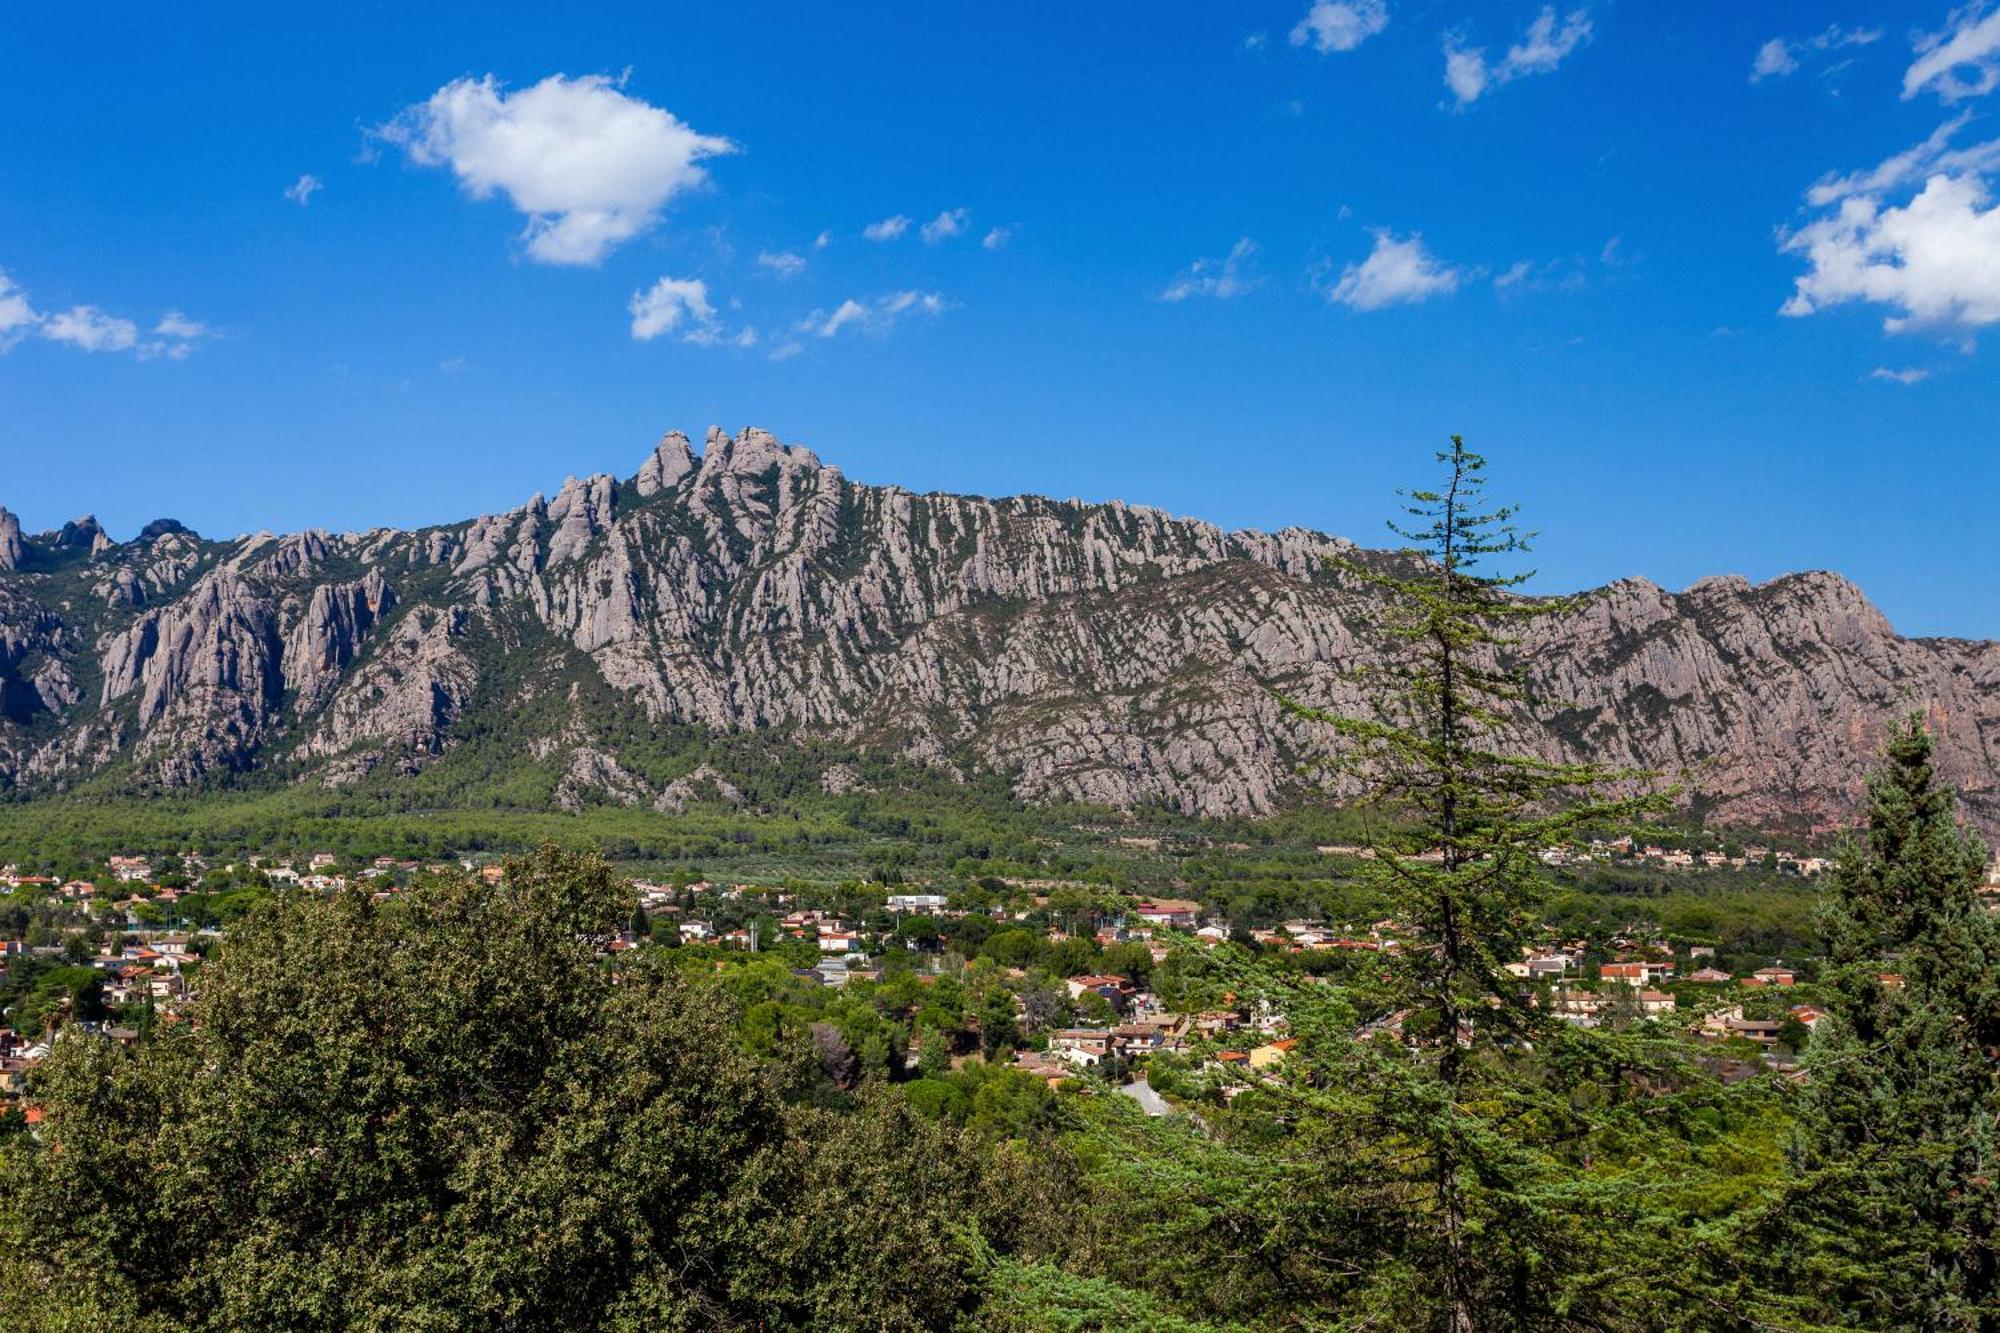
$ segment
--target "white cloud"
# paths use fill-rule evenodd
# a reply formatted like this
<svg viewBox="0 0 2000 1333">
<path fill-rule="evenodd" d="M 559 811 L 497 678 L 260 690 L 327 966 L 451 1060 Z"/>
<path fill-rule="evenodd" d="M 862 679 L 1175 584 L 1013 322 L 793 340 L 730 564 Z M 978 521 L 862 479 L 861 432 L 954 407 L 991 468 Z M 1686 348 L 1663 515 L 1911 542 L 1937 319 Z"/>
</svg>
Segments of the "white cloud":
<svg viewBox="0 0 2000 1333">
<path fill-rule="evenodd" d="M 1759 48 L 1753 60 L 1750 82 L 1757 83 L 1767 78 L 1788 76 L 1799 69 L 1801 56 L 1841 49 L 1846 47 L 1872 44 L 1883 35 L 1882 30 L 1860 28 L 1844 29 L 1835 24 L 1808 38 L 1796 39 L 1772 38 Z"/>
<path fill-rule="evenodd" d="M 1905 73 L 1902 97 L 1907 101 L 1926 89 L 1932 89 L 1946 103 L 1984 95 L 2000 85 L 2000 11 L 1988 13 L 1986 0 L 1977 0 L 1950 13 L 1944 30 L 1920 37 L 1915 46 L 1918 57 Z"/>
<path fill-rule="evenodd" d="M 760 252 L 755 259 L 758 264 L 781 277 L 788 278 L 794 276 L 806 268 L 807 260 L 802 256 L 792 252 L 767 252 Z"/>
<path fill-rule="evenodd" d="M 904 235 L 910 225 L 910 219 L 902 215 L 896 215 L 867 225 L 863 230 L 863 236 L 870 241 L 883 242 L 895 240 Z"/>
<path fill-rule="evenodd" d="M 648 341 L 679 328 L 684 321 L 699 327 L 712 324 L 716 313 L 709 300 L 705 282 L 697 279 L 679 279 L 662 276 L 650 289 L 634 293 L 627 306 L 631 317 L 631 335 L 635 340 Z"/>
<path fill-rule="evenodd" d="M 1005 226 L 995 226 L 987 232 L 982 241 L 982 247 L 989 251 L 996 251 L 1005 247 L 1011 239 L 1012 229 Z"/>
<path fill-rule="evenodd" d="M 701 185 L 708 177 L 700 161 L 736 150 L 728 139 L 699 134 L 667 111 L 625 94 L 616 82 L 599 74 L 572 79 L 555 74 L 528 88 L 508 94 L 490 74 L 482 79 L 459 78 L 379 129 L 381 137 L 404 148 L 411 160 L 423 166 L 449 165 L 463 187 L 477 200 L 502 192 L 529 219 L 523 233 L 529 256 L 543 263 L 593 265 L 619 245 L 655 227 L 672 197 Z"/>
<path fill-rule="evenodd" d="M 0 354 L 5 352 L 29 334 L 41 321 L 41 317 L 32 307 L 25 292 L 12 282 L 4 271 L 0 271 Z"/>
<path fill-rule="evenodd" d="M 963 207 L 944 210 L 932 220 L 922 225 L 919 233 L 926 244 L 934 244 L 960 234 L 968 226 L 970 215 L 969 210 Z"/>
<path fill-rule="evenodd" d="M 1327 294 L 1327 300 L 1367 312 L 1399 304 L 1413 304 L 1456 291 L 1464 276 L 1461 271 L 1441 262 L 1424 247 L 1420 233 L 1399 240 L 1387 229 L 1376 229 L 1373 250 L 1363 262 L 1346 265 L 1338 281 Z"/>
<path fill-rule="evenodd" d="M 153 332 L 158 335 L 181 340 L 192 340 L 207 336 L 210 331 L 206 326 L 185 316 L 180 311 L 168 311 L 155 326 Z"/>
<path fill-rule="evenodd" d="M 814 250 L 825 250 L 832 242 L 832 233 L 828 230 L 822 230 L 816 237 L 813 244 Z"/>
<path fill-rule="evenodd" d="M 1820 178 L 1807 190 L 1807 203 L 1819 208 L 1856 194 L 1877 195 L 1925 179 L 1934 173 L 1984 175 L 2000 167 L 2000 138 L 1958 149 L 1949 148 L 1950 140 L 1970 121 L 1969 111 L 1943 124 L 1924 141 L 1869 170 L 1841 176 L 1829 174 Z"/>
<path fill-rule="evenodd" d="M 1549 73 L 1593 35 L 1588 10 L 1575 9 L 1558 21 L 1554 6 L 1544 6 L 1517 43 L 1498 61 L 1488 61 L 1484 48 L 1467 47 L 1459 34 L 1448 35 L 1445 42 L 1445 81 L 1462 108 L 1492 89 L 1528 75 Z"/>
<path fill-rule="evenodd" d="M 144 337 L 136 321 L 107 313 L 94 305 L 79 304 L 56 314 L 37 312 L 25 291 L 0 270 L 0 355 L 5 353 L 31 335 L 91 352 L 135 352 L 140 359 L 184 359 L 200 341 L 212 336 L 213 330 L 176 310 L 165 313 Z"/>
<path fill-rule="evenodd" d="M 312 195 L 323 188 L 323 182 L 316 176 L 308 173 L 300 176 L 295 183 L 284 191 L 284 197 L 303 207 L 307 205 Z"/>
<path fill-rule="evenodd" d="M 438 370 L 441 374 L 454 376 L 462 373 L 469 368 L 469 359 L 462 355 L 445 358 L 439 364 Z"/>
<path fill-rule="evenodd" d="M 44 319 L 39 330 L 40 336 L 53 341 L 69 344 L 88 352 L 132 350 L 138 343 L 138 329 L 132 320 L 109 315 L 93 306 L 79 305 Z"/>
<path fill-rule="evenodd" d="M 1820 213 L 1802 226 L 1779 232 L 1780 250 L 1802 257 L 1808 266 L 1780 313 L 1799 318 L 1839 304 L 1857 301 L 1889 308 L 1883 324 L 1888 332 L 1927 331 L 1968 341 L 1975 331 L 2000 321 L 2000 207 L 1993 204 L 1988 176 L 2000 163 L 2000 139 L 1953 150 L 1948 139 L 1967 119 L 1961 115 L 1915 147 L 1867 171 L 1822 179 L 1807 191 L 1807 202 Z"/>
<path fill-rule="evenodd" d="M 1462 107 L 1478 99 L 1484 92 L 1490 80 L 1483 49 L 1461 47 L 1448 40 L 1445 49 L 1445 81 Z"/>
<path fill-rule="evenodd" d="M 199 342 L 214 335 L 208 326 L 187 317 L 180 312 L 169 310 L 153 327 L 150 337 L 138 344 L 136 353 L 143 361 L 162 357 L 173 360 L 184 360 Z"/>
<path fill-rule="evenodd" d="M 1929 377 L 1931 371 L 1921 368 L 1908 368 L 1900 370 L 1892 370 L 1882 367 L 1876 367 L 1870 374 L 1869 378 L 1878 381 L 1892 382 L 1905 386 L 1910 386 L 1921 382 Z"/>
<path fill-rule="evenodd" d="M 1533 293 L 1570 293 L 1583 289 L 1588 283 L 1588 262 L 1581 256 L 1572 256 L 1539 263 L 1522 259 L 1492 277 L 1493 288 L 1507 298 Z M 1462 279 L 1476 275 L 1461 274 Z"/>
<path fill-rule="evenodd" d="M 950 308 L 950 304 L 940 293 L 906 290 L 892 293 L 864 302 L 852 298 L 845 300 L 831 312 L 816 310 L 798 323 L 793 331 L 824 339 L 833 337 L 848 328 L 877 335 L 885 333 L 905 316 L 912 313 L 935 316 Z"/>
<path fill-rule="evenodd" d="M 1554 8 L 1545 6 L 1529 28 L 1522 42 L 1510 48 L 1501 67 L 1507 78 L 1529 74 L 1550 72 L 1590 36 L 1592 30 L 1587 11 L 1577 10 L 1567 14 L 1558 31 Z"/>
<path fill-rule="evenodd" d="M 709 323 L 700 325 L 690 330 L 684 337 L 685 342 L 701 346 L 729 346 L 743 348 L 755 346 L 758 341 L 758 332 L 753 326 L 746 326 L 733 333 L 726 332 L 717 324 Z"/>
<path fill-rule="evenodd" d="M 1388 22 L 1387 0 L 1315 0 L 1307 13 L 1290 32 L 1289 41 L 1294 48 L 1310 44 L 1320 53 L 1353 51 L 1370 37 L 1384 31 Z"/>
<path fill-rule="evenodd" d="M 1773 38 L 1764 43 L 1759 49 L 1753 61 L 1751 82 L 1758 82 L 1765 78 L 1786 76 L 1796 71 L 1799 63 L 1788 42 L 1783 39 Z"/>
<path fill-rule="evenodd" d="M 1256 251 L 1256 243 L 1245 237 L 1238 240 L 1223 260 L 1199 259 L 1162 291 L 1160 299 L 1173 304 L 1198 296 L 1227 299 L 1246 293 L 1260 284 L 1263 279 L 1243 271 Z"/>
<path fill-rule="evenodd" d="M 913 291 L 905 291 L 893 294 L 882 303 L 882 308 L 891 315 L 898 315 L 915 308 L 927 314 L 938 314 L 949 308 L 949 303 L 938 293 L 924 293 Z"/>
<path fill-rule="evenodd" d="M 823 338 L 833 336 L 850 324 L 860 325 L 866 321 L 869 314 L 868 307 L 849 297 L 830 314 L 820 321 L 818 311 L 804 322 L 804 331 L 810 331 Z"/>
</svg>

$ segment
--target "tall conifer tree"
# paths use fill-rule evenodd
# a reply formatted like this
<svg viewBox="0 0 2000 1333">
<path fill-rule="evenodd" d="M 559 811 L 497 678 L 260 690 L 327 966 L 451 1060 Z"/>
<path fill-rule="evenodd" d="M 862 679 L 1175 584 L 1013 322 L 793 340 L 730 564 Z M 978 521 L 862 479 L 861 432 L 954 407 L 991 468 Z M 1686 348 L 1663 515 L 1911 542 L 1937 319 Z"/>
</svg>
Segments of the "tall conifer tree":
<svg viewBox="0 0 2000 1333">
<path fill-rule="evenodd" d="M 1569 1029 L 1533 1003 L 1506 969 L 1539 934 L 1540 850 L 1590 827 L 1631 820 L 1661 797 L 1606 794 L 1642 785 L 1642 774 L 1535 757 L 1510 744 L 1515 716 L 1533 707 L 1512 661 L 1518 627 L 1569 605 L 1517 593 L 1528 574 L 1493 571 L 1490 562 L 1529 549 L 1510 508 L 1485 499 L 1484 460 L 1453 435 L 1439 487 L 1405 492 L 1404 519 L 1389 526 L 1410 545 L 1393 569 L 1355 567 L 1391 605 L 1386 630 L 1404 649 L 1381 677 L 1373 716 L 1356 718 L 1298 709 L 1339 729 L 1372 804 L 1387 808 L 1399 833 L 1384 837 L 1363 872 L 1392 903 L 1408 941 L 1390 960 L 1383 994 L 1416 1054 L 1371 1043 L 1362 1082 L 1397 1145 L 1387 1159 L 1402 1178 L 1400 1262 L 1382 1271 L 1392 1282 L 1414 1281 L 1427 1296 L 1392 1317 L 1456 1333 L 1488 1328 L 1597 1327 L 1589 1308 L 1613 1288 L 1592 1278 L 1610 1220 L 1590 1178 L 1562 1153 L 1592 1130 L 1566 1082 L 1580 1076 L 1609 1086 L 1599 1105 L 1618 1102 L 1630 1071 L 1659 1060 L 1659 1050 Z"/>
<path fill-rule="evenodd" d="M 1882 764 L 1868 781 L 1868 829 L 1837 861 L 1824 903 L 1829 1010 L 1810 1046 L 1793 1158 L 1793 1187 L 1773 1217 L 1790 1316 L 1828 1326 L 1938 1330 L 2000 1330 L 2000 937 L 2000 920 L 1979 900 L 1985 849 L 1956 823 L 1954 794 L 1937 780 L 1933 740 L 1918 714 L 1891 727 Z"/>
</svg>

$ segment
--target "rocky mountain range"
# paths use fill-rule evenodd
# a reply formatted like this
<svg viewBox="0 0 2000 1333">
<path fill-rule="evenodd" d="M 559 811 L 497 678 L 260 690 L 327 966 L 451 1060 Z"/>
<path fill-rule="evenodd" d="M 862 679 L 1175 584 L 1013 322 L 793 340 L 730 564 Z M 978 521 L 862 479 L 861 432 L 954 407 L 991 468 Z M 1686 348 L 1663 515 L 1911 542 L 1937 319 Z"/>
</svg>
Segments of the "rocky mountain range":
<svg viewBox="0 0 2000 1333">
<path fill-rule="evenodd" d="M 1271 814 L 1302 795 L 1324 770 L 1330 737 L 1281 709 L 1273 692 L 1345 709 L 1363 706 L 1357 672 L 1385 657 L 1377 591 L 1330 558 L 1377 559 L 1342 539 L 1300 529 L 1231 532 L 1136 505 L 926 494 L 853 482 L 810 452 L 753 429 L 709 432 L 702 450 L 670 432 L 631 479 L 589 476 L 508 512 L 425 529 L 207 539 L 168 519 L 121 543 L 87 517 L 32 536 L 0 508 L 0 793 L 23 799 L 84 784 L 147 790 L 250 782 L 379 783 L 450 761 L 471 736 L 505 747 L 566 807 L 605 801 L 670 810 L 735 793 L 731 775 L 705 763 L 669 773 L 647 743 L 649 730 L 757 735 L 831 755 L 820 781 L 835 792 L 861 780 L 844 755 L 908 757 L 954 774 L 1001 773 L 1024 799 L 1076 798 L 1129 808 L 1159 803 L 1192 814 Z M 1833 573 L 1800 573 L 1755 586 L 1739 578 L 1708 578 L 1676 594 L 1635 578 L 1584 594 L 1513 649 L 1532 686 L 1518 738 L 1544 755 L 1685 773 L 1690 796 L 1713 820 L 1741 826 L 1828 828 L 1851 818 L 1886 716 L 1922 706 L 1939 734 L 1942 767 L 1982 826 L 2000 826 L 2000 643 L 1900 637 L 1857 588 Z"/>
</svg>

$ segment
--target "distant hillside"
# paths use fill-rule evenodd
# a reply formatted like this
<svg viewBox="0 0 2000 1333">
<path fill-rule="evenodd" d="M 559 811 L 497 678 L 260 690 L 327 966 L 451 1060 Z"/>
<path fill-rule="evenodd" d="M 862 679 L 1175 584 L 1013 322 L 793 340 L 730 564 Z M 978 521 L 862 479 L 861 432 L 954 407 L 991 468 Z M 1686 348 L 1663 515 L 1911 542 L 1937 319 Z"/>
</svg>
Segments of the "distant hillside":
<svg viewBox="0 0 2000 1333">
<path fill-rule="evenodd" d="M 864 484 L 757 429 L 733 438 L 712 429 L 702 452 L 669 433 L 631 480 L 594 475 L 509 512 L 424 530 L 207 540 L 167 520 L 116 543 L 90 518 L 32 536 L 0 509 L 0 791 L 24 797 L 85 784 L 130 789 L 252 783 L 383 784 L 396 775 L 480 759 L 468 782 L 567 807 L 606 802 L 674 810 L 694 800 L 727 800 L 740 774 L 694 766 L 662 737 L 756 731 L 828 760 L 820 779 L 832 790 L 858 779 L 839 755 L 897 754 L 955 773 L 999 772 L 1023 798 L 1169 806 L 1191 814 L 1265 814 L 1285 807 L 1321 769 L 1328 738 L 1280 713 L 1271 691 L 1357 708 L 1356 670 L 1384 659 L 1371 588 L 1329 566 L 1329 556 L 1385 559 L 1314 531 L 1233 532 L 1130 505 L 926 495 Z M 1689 772 L 1696 800 L 1712 818 L 1739 825 L 1822 829 L 1850 818 L 1885 715 L 1921 704 L 1939 731 L 1942 765 L 1980 824 L 2000 826 L 2000 643 L 1900 638 L 1854 586 L 1830 573 L 1801 573 L 1760 585 L 1709 578 L 1676 595 L 1634 579 L 1588 593 L 1518 648 L 1536 695 L 1521 737 L 1542 754 Z"/>
</svg>

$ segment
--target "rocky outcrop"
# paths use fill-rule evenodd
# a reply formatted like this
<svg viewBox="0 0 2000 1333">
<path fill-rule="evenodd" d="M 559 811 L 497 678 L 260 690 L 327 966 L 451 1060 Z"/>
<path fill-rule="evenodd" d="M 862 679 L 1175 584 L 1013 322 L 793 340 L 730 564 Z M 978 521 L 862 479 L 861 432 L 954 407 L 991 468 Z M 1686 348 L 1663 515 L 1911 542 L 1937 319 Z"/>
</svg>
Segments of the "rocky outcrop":
<svg viewBox="0 0 2000 1333">
<path fill-rule="evenodd" d="M 0 571 L 11 571 L 20 568 L 26 551 L 18 518 L 4 507 L 0 507 Z"/>
<path fill-rule="evenodd" d="M 337 688 L 374 626 L 396 606 L 396 593 L 380 570 L 371 571 L 359 581 L 314 587 L 286 635 L 281 659 L 285 689 L 292 694 L 297 711 L 311 713 Z"/>
<path fill-rule="evenodd" d="M 594 801 L 604 801 L 630 807 L 647 803 L 651 794 L 643 779 L 632 773 L 609 754 L 590 746 L 581 746 L 570 752 L 567 768 L 555 791 L 555 802 L 563 809 L 575 811 Z"/>
<path fill-rule="evenodd" d="M 344 677 L 295 753 L 300 760 L 331 760 L 323 779 L 335 785 L 358 780 L 386 763 L 392 771 L 411 772 L 449 750 L 452 727 L 474 695 L 480 673 L 462 643 L 471 618 L 459 609 L 418 606 L 403 614 L 381 635 L 369 659 Z"/>
<path fill-rule="evenodd" d="M 701 769 L 664 784 L 602 737 L 584 699 L 619 698 L 658 724 L 750 731 L 921 760 L 947 773 L 1004 772 L 1024 797 L 1167 806 L 1196 814 L 1273 813 L 1328 770 L 1330 737 L 1282 710 L 1276 692 L 1344 710 L 1363 707 L 1360 680 L 1393 649 L 1379 630 L 1378 594 L 1336 561 L 1376 559 L 1343 540 L 1307 531 L 1231 532 L 1140 506 L 915 494 L 855 483 L 808 451 L 754 430 L 664 436 L 629 483 L 592 475 L 512 511 L 418 532 L 302 533 L 212 543 L 169 523 L 117 546 L 90 520 L 23 541 L 0 510 L 0 787 L 52 787 L 129 756 L 142 780 L 182 784 L 260 766 L 336 784 L 443 761 L 465 734 L 511 738 L 562 806 L 605 801 L 677 811 L 692 801 L 742 798 L 730 776 Z M 1727 823 L 1827 826 L 1849 818 L 1886 716 L 1922 706 L 1939 732 L 1941 766 L 1989 828 L 2000 818 L 2000 645 L 1901 638 L 1853 586 L 1830 574 L 1799 574 L 1759 586 L 1721 577 L 1675 594 L 1635 579 L 1585 594 L 1514 649 L 1532 693 L 1514 724 L 1519 742 L 1551 758 L 1587 758 L 1684 775 L 1692 799 Z M 825 769 L 827 791 L 858 790 L 859 769 L 840 761 Z"/>
<path fill-rule="evenodd" d="M 661 812 L 679 814 L 692 803 L 702 802 L 741 805 L 744 800 L 742 791 L 711 765 L 702 764 L 668 784 L 654 801 L 654 807 Z"/>
<path fill-rule="evenodd" d="M 669 431 L 642 466 L 635 480 L 635 488 L 641 497 L 649 497 L 674 487 L 697 467 L 699 461 L 686 435 L 679 431 Z"/>
<path fill-rule="evenodd" d="M 65 553 L 82 552 L 93 556 L 111 549 L 116 545 L 93 516 L 87 515 L 66 523 L 54 536 L 51 544 L 56 551 Z"/>
</svg>

